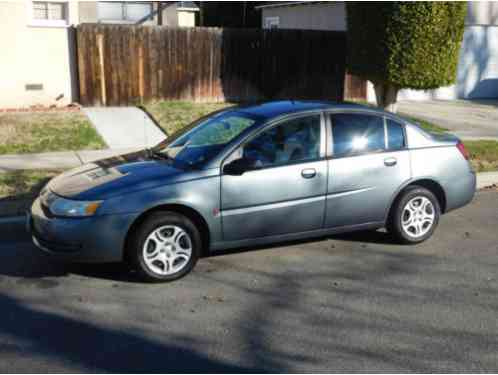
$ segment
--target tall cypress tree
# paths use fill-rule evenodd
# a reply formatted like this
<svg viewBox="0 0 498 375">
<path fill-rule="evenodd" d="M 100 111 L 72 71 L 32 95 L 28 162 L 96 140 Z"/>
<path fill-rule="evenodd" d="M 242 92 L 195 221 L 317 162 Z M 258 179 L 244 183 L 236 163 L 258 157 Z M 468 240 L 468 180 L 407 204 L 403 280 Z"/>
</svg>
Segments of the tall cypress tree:
<svg viewBox="0 0 498 375">
<path fill-rule="evenodd" d="M 378 105 L 392 111 L 397 110 L 395 105 L 398 90 L 403 88 L 422 89 L 431 89 L 455 83 L 459 52 L 464 30 L 464 22 L 467 6 L 466 2 L 352 2 L 347 4 L 348 44 L 349 53 L 348 66 L 352 73 L 370 80 L 374 85 Z"/>
</svg>

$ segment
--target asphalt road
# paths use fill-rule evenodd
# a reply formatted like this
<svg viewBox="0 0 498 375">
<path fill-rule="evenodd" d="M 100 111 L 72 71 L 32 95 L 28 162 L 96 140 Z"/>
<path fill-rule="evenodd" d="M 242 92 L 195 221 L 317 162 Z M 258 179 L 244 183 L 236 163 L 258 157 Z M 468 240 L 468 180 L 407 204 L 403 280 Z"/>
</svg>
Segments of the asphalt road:
<svg viewBox="0 0 498 375">
<path fill-rule="evenodd" d="M 478 193 L 472 205 L 443 217 L 435 236 L 426 243 L 416 246 L 393 245 L 384 232 L 369 232 L 211 257 L 201 260 L 193 274 L 175 283 L 159 285 L 142 284 L 120 266 L 66 266 L 51 262 L 27 243 L 3 241 L 0 246 L 0 372 L 179 372 L 300 371 L 435 372 L 498 371 L 498 192 Z"/>
</svg>

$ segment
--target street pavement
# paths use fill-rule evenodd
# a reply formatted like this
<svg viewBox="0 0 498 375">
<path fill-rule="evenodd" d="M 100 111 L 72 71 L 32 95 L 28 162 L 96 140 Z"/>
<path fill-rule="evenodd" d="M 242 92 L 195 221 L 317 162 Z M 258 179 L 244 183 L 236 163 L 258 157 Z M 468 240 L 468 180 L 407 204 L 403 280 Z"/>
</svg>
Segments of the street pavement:
<svg viewBox="0 0 498 375">
<path fill-rule="evenodd" d="M 309 372 L 313 371 L 342 372 L 498 372 L 498 192 L 479 192 L 471 205 L 442 217 L 433 239 L 416 246 L 401 246 L 393 243 L 385 232 L 363 232 L 271 247 L 242 250 L 202 259 L 192 274 L 171 284 L 143 284 L 121 265 L 66 265 L 52 262 L 19 236 L 8 236 L 1 226 L 0 260 L 0 372 Z"/>
</svg>

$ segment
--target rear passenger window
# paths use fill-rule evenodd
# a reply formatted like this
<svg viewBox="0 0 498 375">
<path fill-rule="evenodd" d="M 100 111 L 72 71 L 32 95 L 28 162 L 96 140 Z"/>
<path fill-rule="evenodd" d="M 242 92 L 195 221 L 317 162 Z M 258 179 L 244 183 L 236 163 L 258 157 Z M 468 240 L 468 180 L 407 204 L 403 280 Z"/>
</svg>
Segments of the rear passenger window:
<svg viewBox="0 0 498 375">
<path fill-rule="evenodd" d="M 384 121 L 383 117 L 359 114 L 338 114 L 332 116 L 333 152 L 334 156 L 344 156 L 364 153 L 369 152 L 383 151 L 386 147 L 385 142 Z"/>
<path fill-rule="evenodd" d="M 402 125 L 392 120 L 387 119 L 386 123 L 387 125 L 388 141 L 388 150 L 397 150 L 405 148 L 405 140 Z"/>
</svg>

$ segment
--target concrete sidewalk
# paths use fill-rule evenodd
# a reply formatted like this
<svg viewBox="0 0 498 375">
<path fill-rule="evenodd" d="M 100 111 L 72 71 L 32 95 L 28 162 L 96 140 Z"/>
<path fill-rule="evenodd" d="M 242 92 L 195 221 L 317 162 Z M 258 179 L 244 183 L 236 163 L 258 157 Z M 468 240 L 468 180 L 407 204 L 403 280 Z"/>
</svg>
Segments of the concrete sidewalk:
<svg viewBox="0 0 498 375">
<path fill-rule="evenodd" d="M 167 136 L 165 132 L 161 129 L 147 113 L 136 107 L 87 107 L 82 109 L 106 143 L 112 149 L 152 147 L 164 140 Z"/>
<path fill-rule="evenodd" d="M 105 158 L 127 153 L 139 150 L 140 148 L 135 147 L 133 148 L 126 148 L 99 150 L 86 150 L 80 151 L 58 152 L 31 154 L 0 155 L 0 173 L 18 170 L 53 169 L 66 169 L 76 167 L 86 163 Z"/>
</svg>

